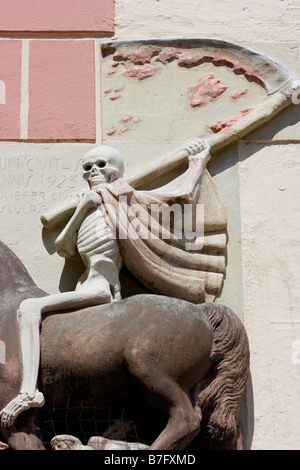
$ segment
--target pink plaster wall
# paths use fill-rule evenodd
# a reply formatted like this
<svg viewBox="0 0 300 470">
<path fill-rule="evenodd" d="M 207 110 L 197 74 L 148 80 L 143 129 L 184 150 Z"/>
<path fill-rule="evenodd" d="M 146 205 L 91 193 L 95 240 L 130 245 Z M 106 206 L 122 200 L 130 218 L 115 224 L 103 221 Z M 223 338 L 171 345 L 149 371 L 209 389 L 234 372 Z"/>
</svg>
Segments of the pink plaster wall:
<svg viewBox="0 0 300 470">
<path fill-rule="evenodd" d="M 114 0 L 25 0 L 1 0 L 0 27 L 0 31 L 19 31 L 42 32 L 49 31 L 82 32 L 86 31 L 93 32 L 107 32 L 112 33 L 114 29 Z"/>
<path fill-rule="evenodd" d="M 22 44 L 21 40 L 10 40 L 0 39 L 0 74 L 1 86 L 0 109 L 0 139 L 18 139 L 20 132 L 20 111 L 21 89 L 21 54 Z"/>
<path fill-rule="evenodd" d="M 97 56 L 95 48 L 99 47 L 97 35 L 107 36 L 114 32 L 114 16 L 115 0 L 0 0 L 0 7 L 0 44 L 0 140 L 47 140 L 52 141 L 67 140 L 96 141 L 96 88 L 95 79 Z M 20 33 L 27 33 L 21 40 Z M 51 33 L 56 33 L 55 37 L 51 39 Z M 36 33 L 44 34 L 39 37 Z"/>
<path fill-rule="evenodd" d="M 39 140 L 95 140 L 95 67 L 94 40 L 89 40 L 30 40 L 29 61 L 29 103 L 28 138 Z"/>
</svg>

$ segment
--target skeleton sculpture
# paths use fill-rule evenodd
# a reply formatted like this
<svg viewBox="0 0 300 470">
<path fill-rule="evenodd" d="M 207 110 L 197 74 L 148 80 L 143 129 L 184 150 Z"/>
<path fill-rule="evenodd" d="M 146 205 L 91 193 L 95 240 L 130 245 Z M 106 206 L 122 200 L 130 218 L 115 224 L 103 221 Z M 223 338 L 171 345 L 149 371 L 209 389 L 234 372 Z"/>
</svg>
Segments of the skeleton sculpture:
<svg viewBox="0 0 300 470">
<path fill-rule="evenodd" d="M 87 180 L 90 190 L 83 194 L 72 216 L 61 233 L 56 240 L 56 249 L 59 255 L 66 257 L 73 256 L 78 252 L 83 260 L 86 268 L 85 272 L 78 281 L 75 291 L 54 294 L 40 298 L 27 299 L 21 303 L 18 312 L 18 319 L 20 330 L 20 339 L 23 370 L 23 375 L 20 393 L 1 411 L 1 424 L 5 427 L 10 426 L 18 415 L 23 411 L 33 407 L 41 407 L 44 403 L 44 396 L 37 388 L 37 383 L 40 355 L 39 329 L 42 315 L 47 312 L 96 305 L 113 302 L 121 299 L 119 279 L 119 272 L 122 262 L 118 242 L 113 235 L 101 209 L 102 203 L 101 191 L 105 191 L 113 183 L 122 178 L 124 167 L 122 157 L 118 151 L 108 146 L 100 146 L 87 153 L 83 159 L 83 177 Z M 180 181 L 183 187 L 183 193 L 192 198 L 199 189 L 199 183 L 210 157 L 208 145 L 202 141 L 188 147 L 189 156 L 189 168 L 185 173 L 184 179 Z M 181 193 L 174 191 L 173 198 L 178 198 Z"/>
</svg>

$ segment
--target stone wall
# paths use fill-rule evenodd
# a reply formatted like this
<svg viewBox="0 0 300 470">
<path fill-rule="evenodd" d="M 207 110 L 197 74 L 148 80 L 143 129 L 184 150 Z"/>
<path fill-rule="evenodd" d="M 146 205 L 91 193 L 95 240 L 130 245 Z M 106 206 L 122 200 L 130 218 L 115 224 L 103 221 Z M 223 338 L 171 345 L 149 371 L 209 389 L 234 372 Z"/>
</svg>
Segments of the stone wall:
<svg viewBox="0 0 300 470">
<path fill-rule="evenodd" d="M 53 235 L 42 229 L 39 218 L 45 209 L 81 189 L 80 159 L 84 153 L 104 140 L 101 94 L 101 41 L 110 40 L 181 37 L 214 37 L 247 45 L 267 54 L 287 66 L 299 76 L 300 28 L 300 0 L 228 1 L 180 0 L 65 0 L 46 2 L 27 0 L 25 9 L 23 0 L 2 0 L 0 22 L 0 239 L 9 245 L 24 263 L 37 285 L 50 293 L 71 287 L 73 281 L 62 283 L 62 272 L 74 272 L 74 265 L 65 266 L 62 259 L 53 252 Z M 248 449 L 298 449 L 300 428 L 299 401 L 300 336 L 299 283 L 300 279 L 299 198 L 300 107 L 291 106 L 270 121 L 235 144 L 216 154 L 209 168 L 223 200 L 228 219 L 228 242 L 227 273 L 222 294 L 218 301 L 232 307 L 245 323 L 250 340 L 251 358 L 251 375 L 245 405 L 246 439 Z M 127 175 L 137 165 L 142 167 L 144 160 L 137 153 L 125 161 Z"/>
</svg>

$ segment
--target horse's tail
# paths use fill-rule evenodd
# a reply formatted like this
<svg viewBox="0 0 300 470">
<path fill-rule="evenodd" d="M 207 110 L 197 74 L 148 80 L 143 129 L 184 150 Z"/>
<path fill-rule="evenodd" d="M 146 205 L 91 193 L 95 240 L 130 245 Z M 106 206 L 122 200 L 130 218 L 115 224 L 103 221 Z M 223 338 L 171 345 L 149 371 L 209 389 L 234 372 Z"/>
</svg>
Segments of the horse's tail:
<svg viewBox="0 0 300 470">
<path fill-rule="evenodd" d="M 209 436 L 222 442 L 222 447 L 230 447 L 237 444 L 240 407 L 249 371 L 249 346 L 246 331 L 240 319 L 227 307 L 216 304 L 202 304 L 202 310 L 206 315 L 213 329 L 213 344 L 210 358 L 212 365 L 208 374 L 197 389 L 196 405 L 200 408 L 202 415 L 202 423 L 206 424 Z"/>
</svg>

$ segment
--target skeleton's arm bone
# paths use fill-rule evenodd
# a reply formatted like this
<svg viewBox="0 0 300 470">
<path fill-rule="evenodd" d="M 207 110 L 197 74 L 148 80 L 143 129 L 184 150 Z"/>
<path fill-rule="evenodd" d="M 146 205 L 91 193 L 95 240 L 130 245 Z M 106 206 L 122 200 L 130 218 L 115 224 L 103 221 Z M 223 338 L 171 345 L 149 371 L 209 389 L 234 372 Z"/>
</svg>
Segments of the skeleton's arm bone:
<svg viewBox="0 0 300 470">
<path fill-rule="evenodd" d="M 79 220 L 77 212 L 78 207 L 69 221 L 63 230 L 60 234 L 55 241 L 55 245 L 56 251 L 60 256 L 65 257 L 74 256 L 77 252 L 76 242 L 77 240 L 77 234 L 80 224 L 83 219 Z"/>
<path fill-rule="evenodd" d="M 55 247 L 58 254 L 63 257 L 75 256 L 77 252 L 77 235 L 81 224 L 86 216 L 88 208 L 81 205 L 79 205 L 76 209 L 72 216 L 65 227 L 57 238 L 55 242 Z"/>
<path fill-rule="evenodd" d="M 97 207 L 101 200 L 100 196 L 94 191 L 89 191 L 85 196 L 80 202 L 77 207 L 74 213 L 60 234 L 57 238 L 55 242 L 55 247 L 58 254 L 63 257 L 75 256 L 77 252 L 77 237 L 79 228 L 91 209 Z"/>
<path fill-rule="evenodd" d="M 200 141 L 200 150 L 199 145 L 193 144 L 187 147 L 189 163 L 188 169 L 177 177 L 168 183 L 153 191 L 163 201 L 165 196 L 170 201 L 170 196 L 175 200 L 179 198 L 188 202 L 198 200 L 201 183 L 201 179 L 206 169 L 207 162 L 210 160 L 211 156 L 209 147 L 206 142 Z"/>
</svg>

